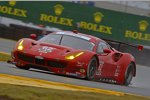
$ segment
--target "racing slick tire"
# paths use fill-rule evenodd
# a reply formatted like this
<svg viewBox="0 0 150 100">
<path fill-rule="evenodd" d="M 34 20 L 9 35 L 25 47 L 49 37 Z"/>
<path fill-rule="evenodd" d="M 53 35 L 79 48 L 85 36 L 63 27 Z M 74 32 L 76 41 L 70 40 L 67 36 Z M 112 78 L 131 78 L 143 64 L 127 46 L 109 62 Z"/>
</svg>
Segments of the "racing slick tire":
<svg viewBox="0 0 150 100">
<path fill-rule="evenodd" d="M 96 71 L 98 63 L 96 58 L 94 56 L 90 61 L 88 65 L 87 72 L 87 79 L 90 80 L 94 80 L 94 78 Z"/>
<path fill-rule="evenodd" d="M 130 63 L 127 68 L 125 74 L 125 80 L 124 78 L 125 82 L 124 80 L 124 85 L 128 86 L 131 82 L 133 77 L 134 71 L 134 65 L 131 63 Z"/>
<path fill-rule="evenodd" d="M 16 65 L 16 67 L 20 69 L 29 70 L 31 68 L 28 66 L 20 66 Z"/>
</svg>

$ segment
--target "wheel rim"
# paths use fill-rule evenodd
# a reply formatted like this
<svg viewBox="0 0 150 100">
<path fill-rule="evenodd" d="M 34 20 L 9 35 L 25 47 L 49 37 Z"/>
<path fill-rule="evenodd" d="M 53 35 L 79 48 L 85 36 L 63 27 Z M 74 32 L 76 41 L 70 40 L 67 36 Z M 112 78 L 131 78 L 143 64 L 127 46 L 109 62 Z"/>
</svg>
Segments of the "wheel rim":
<svg viewBox="0 0 150 100">
<path fill-rule="evenodd" d="M 90 65 L 89 68 L 89 78 L 92 79 L 93 79 L 95 74 L 96 68 L 97 63 L 95 62 L 97 61 L 93 60 Z"/>
<path fill-rule="evenodd" d="M 127 72 L 126 80 L 126 84 L 129 85 L 133 77 L 133 73 L 132 66 L 130 67 L 129 68 Z"/>
</svg>

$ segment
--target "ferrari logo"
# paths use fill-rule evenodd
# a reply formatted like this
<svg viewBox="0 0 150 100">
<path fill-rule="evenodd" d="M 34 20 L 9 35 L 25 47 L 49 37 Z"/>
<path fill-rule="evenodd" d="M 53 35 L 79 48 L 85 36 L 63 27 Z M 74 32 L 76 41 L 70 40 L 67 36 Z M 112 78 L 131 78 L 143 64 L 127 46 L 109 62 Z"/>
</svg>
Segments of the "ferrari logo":
<svg viewBox="0 0 150 100">
<path fill-rule="evenodd" d="M 53 48 L 54 50 L 55 48 L 44 46 L 43 47 L 38 49 L 39 52 L 43 53 L 47 53 L 52 52 Z"/>
</svg>

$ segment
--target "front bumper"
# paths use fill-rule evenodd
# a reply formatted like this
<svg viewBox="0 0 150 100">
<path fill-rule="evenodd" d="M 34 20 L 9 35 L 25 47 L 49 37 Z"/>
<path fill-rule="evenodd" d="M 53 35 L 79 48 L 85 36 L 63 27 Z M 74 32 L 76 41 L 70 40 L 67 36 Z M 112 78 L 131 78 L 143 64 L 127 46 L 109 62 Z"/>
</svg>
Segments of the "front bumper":
<svg viewBox="0 0 150 100">
<path fill-rule="evenodd" d="M 52 72 L 56 73 L 57 74 L 61 74 L 65 75 L 74 76 L 82 78 L 85 78 L 86 76 L 86 64 L 83 62 L 76 61 L 70 60 L 61 59 L 53 58 L 43 57 L 39 55 L 30 54 L 18 51 L 13 51 L 11 55 L 12 55 L 12 63 L 13 61 L 15 65 L 20 66 L 30 66 L 30 67 L 39 69 L 39 67 L 42 68 L 42 66 L 45 70 L 45 68 Z"/>
</svg>

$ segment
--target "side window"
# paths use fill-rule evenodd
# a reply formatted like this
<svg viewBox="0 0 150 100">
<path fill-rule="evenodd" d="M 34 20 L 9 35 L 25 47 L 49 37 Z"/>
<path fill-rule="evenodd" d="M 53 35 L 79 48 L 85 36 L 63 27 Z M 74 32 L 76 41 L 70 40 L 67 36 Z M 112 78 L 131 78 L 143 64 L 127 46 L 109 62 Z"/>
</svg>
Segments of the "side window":
<svg viewBox="0 0 150 100">
<path fill-rule="evenodd" d="M 108 45 L 106 43 L 102 42 L 100 42 L 97 49 L 97 53 L 102 54 L 104 54 L 103 50 L 106 49 L 110 49 Z"/>
</svg>

